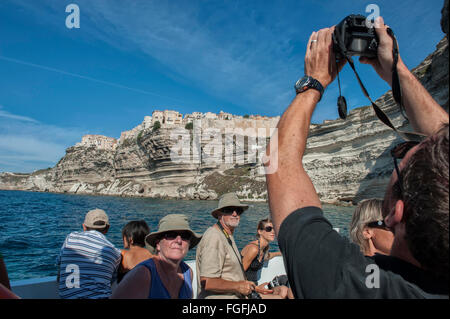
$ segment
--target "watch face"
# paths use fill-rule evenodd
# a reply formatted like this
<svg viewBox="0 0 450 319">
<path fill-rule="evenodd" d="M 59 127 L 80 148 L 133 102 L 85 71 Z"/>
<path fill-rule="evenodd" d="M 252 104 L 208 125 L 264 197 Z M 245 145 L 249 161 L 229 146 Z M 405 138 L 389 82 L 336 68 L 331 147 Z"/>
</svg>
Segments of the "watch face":
<svg viewBox="0 0 450 319">
<path fill-rule="evenodd" d="M 308 89 L 309 88 L 310 78 L 305 76 L 305 77 L 302 78 L 298 80 L 296 84 L 296 88 L 298 92 L 302 92 Z"/>
</svg>

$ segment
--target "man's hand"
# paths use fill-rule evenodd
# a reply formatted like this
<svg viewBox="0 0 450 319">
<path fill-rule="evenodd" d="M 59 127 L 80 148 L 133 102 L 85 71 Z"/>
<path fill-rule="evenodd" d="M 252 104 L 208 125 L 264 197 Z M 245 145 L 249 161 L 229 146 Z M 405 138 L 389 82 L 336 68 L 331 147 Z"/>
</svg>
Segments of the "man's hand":
<svg viewBox="0 0 450 319">
<path fill-rule="evenodd" d="M 346 60 L 340 61 L 337 69 L 336 64 L 332 41 L 332 35 L 334 31 L 334 27 L 331 28 L 326 28 L 312 33 L 308 42 L 305 57 L 305 75 L 309 75 L 319 81 L 325 89 L 336 77 L 338 73 L 346 63 Z"/>
<path fill-rule="evenodd" d="M 247 296 L 254 290 L 255 290 L 256 285 L 252 282 L 243 280 L 245 281 L 240 281 L 236 282 L 236 289 L 235 287 L 236 292 L 242 295 Z"/>
<path fill-rule="evenodd" d="M 287 286 L 281 285 L 282 286 L 278 286 L 274 287 L 274 294 L 279 295 L 282 299 L 286 299 L 288 296 L 289 292 L 289 288 Z"/>
<path fill-rule="evenodd" d="M 275 291 L 272 289 L 268 289 L 264 287 L 269 284 L 267 283 L 269 282 L 265 282 L 265 283 L 259 285 L 255 287 L 255 291 L 260 294 L 271 294 Z"/>
<path fill-rule="evenodd" d="M 368 64 L 372 65 L 375 70 L 381 78 L 387 82 L 391 87 L 392 85 L 393 50 L 393 40 L 387 32 L 388 26 L 384 24 L 384 19 L 380 16 L 375 21 L 374 27 L 378 37 L 379 41 L 377 54 L 377 58 L 372 58 L 362 57 L 358 60 L 364 64 Z M 398 65 L 401 65 L 403 63 L 399 55 L 398 61 Z"/>
</svg>

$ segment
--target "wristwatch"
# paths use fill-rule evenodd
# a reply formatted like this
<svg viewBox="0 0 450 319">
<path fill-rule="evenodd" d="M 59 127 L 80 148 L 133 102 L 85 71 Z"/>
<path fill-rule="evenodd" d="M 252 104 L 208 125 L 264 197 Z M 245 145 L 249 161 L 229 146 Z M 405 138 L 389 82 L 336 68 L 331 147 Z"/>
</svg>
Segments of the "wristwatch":
<svg viewBox="0 0 450 319">
<path fill-rule="evenodd" d="M 320 82 L 310 76 L 305 76 L 301 78 L 297 81 L 295 85 L 295 89 L 297 94 L 301 93 L 311 88 L 318 90 L 320 94 L 320 97 L 319 101 L 321 100 L 324 90 L 324 89 Z"/>
</svg>

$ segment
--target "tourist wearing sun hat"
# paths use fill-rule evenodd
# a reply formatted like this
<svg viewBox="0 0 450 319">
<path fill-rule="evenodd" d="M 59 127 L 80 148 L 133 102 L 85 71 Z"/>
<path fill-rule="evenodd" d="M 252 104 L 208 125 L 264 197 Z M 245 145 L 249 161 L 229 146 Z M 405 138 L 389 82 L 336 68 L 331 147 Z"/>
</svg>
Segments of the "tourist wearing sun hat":
<svg viewBox="0 0 450 319">
<path fill-rule="evenodd" d="M 220 197 L 218 205 L 211 213 L 213 217 L 217 219 L 217 223 L 206 230 L 196 250 L 196 262 L 198 299 L 208 298 L 213 299 L 243 299 L 254 291 L 256 287 L 254 283 L 246 280 L 242 265 L 241 257 L 233 236 L 234 231 L 239 225 L 241 214 L 248 209 L 248 205 L 241 204 L 235 193 L 227 193 Z"/>
<path fill-rule="evenodd" d="M 193 295 L 192 285 L 193 273 L 190 267 L 183 261 L 189 249 L 194 248 L 199 242 L 202 237 L 196 233 L 190 228 L 188 220 L 186 216 L 182 214 L 172 214 L 164 216 L 159 222 L 158 230 L 147 235 L 145 240 L 147 244 L 156 250 L 156 255 L 138 265 L 129 272 L 113 293 L 112 298 L 127 299 L 127 298 L 138 299 L 191 299 Z"/>
<path fill-rule="evenodd" d="M 218 207 L 211 212 L 211 214 L 214 218 L 218 219 L 220 212 L 225 209 L 225 210 L 233 208 L 240 208 L 241 212 L 242 213 L 249 208 L 249 206 L 244 204 L 241 204 L 236 194 L 234 193 L 227 193 L 222 196 L 221 196 L 219 200 Z"/>
<path fill-rule="evenodd" d="M 153 232 L 146 236 L 146 243 L 157 250 L 157 244 L 164 234 L 164 233 L 173 231 L 178 232 L 185 232 L 190 233 L 191 237 L 190 242 L 189 249 L 193 248 L 200 242 L 201 236 L 192 231 L 189 225 L 188 220 L 186 216 L 182 214 L 172 214 L 166 216 L 160 220 L 157 232 Z"/>
</svg>

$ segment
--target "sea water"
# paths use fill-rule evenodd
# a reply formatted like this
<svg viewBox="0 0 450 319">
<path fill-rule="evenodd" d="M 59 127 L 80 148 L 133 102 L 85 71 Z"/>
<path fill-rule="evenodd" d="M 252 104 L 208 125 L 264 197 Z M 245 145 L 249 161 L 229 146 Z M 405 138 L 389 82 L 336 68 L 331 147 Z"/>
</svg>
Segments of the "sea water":
<svg viewBox="0 0 450 319">
<path fill-rule="evenodd" d="M 57 275 L 55 260 L 66 237 L 71 231 L 81 231 L 85 215 L 90 209 L 99 208 L 105 210 L 109 217 L 111 227 L 106 237 L 117 247 L 123 249 L 121 234 L 122 229 L 130 220 L 145 220 L 149 226 L 152 232 L 157 230 L 159 220 L 166 215 L 176 213 L 187 215 L 192 229 L 200 234 L 217 221 L 210 214 L 217 207 L 218 201 L 163 200 L 159 199 L 59 194 L 17 191 L 0 191 L 0 252 L 3 256 L 8 272 L 11 281 Z M 247 203 L 250 207 L 241 217 L 241 222 L 234 235 L 239 250 L 255 238 L 257 224 L 259 220 L 266 218 L 269 214 L 268 204 L 264 202 Z M 335 228 L 339 228 L 340 234 L 348 237 L 348 229 L 354 208 L 324 205 L 324 214 Z M 186 260 L 195 259 L 195 248 L 188 252 Z M 276 240 L 270 244 L 270 251 L 278 251 L 278 246 Z"/>
</svg>

